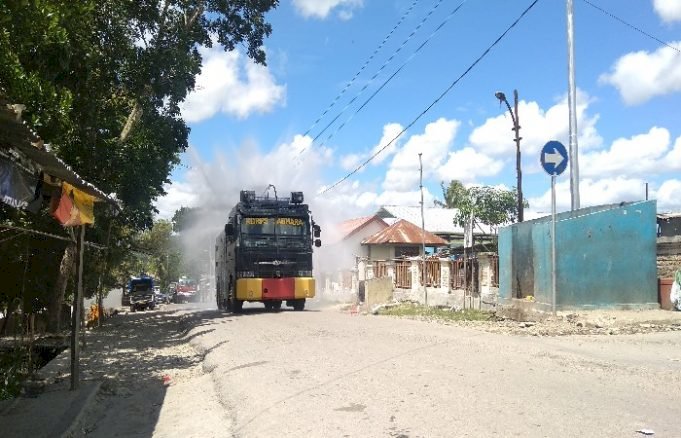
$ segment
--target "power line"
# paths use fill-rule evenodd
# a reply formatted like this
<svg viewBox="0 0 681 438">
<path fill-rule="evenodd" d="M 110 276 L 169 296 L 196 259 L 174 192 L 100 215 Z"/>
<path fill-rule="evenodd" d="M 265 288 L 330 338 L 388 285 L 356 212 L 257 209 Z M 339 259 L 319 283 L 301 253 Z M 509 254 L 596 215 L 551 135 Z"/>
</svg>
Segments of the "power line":
<svg viewBox="0 0 681 438">
<path fill-rule="evenodd" d="M 483 58 L 487 56 L 492 49 L 516 26 L 540 0 L 534 0 L 520 15 L 489 47 L 456 79 L 427 107 L 399 133 L 385 145 L 363 162 L 359 166 L 329 187 L 321 191 L 320 194 L 324 194 L 330 191 L 352 176 L 364 167 L 380 153 L 391 145 L 404 133 L 427 113 L 465 77 Z"/>
<path fill-rule="evenodd" d="M 417 26 L 374 74 L 370 79 L 352 99 L 345 106 L 317 135 L 313 138 L 313 143 L 318 140 L 321 135 L 348 109 L 363 93 L 373 82 L 376 78 L 395 57 L 418 32 L 420 29 L 428 20 L 442 3 L 445 0 L 438 0 L 435 4 L 423 18 Z M 300 155 L 308 148 L 302 148 L 299 154 Z"/>
<path fill-rule="evenodd" d="M 594 4 L 588 0 L 582 0 L 587 4 L 603 13 L 640 33 L 649 38 L 665 46 L 674 50 L 678 53 L 681 53 L 681 50 L 654 36 L 646 32 L 635 25 L 631 24 L 599 6 Z"/>
<path fill-rule="evenodd" d="M 347 119 L 337 127 L 335 131 L 331 133 L 321 145 L 325 144 L 330 140 L 366 106 L 409 62 L 411 62 L 418 52 L 430 42 L 430 41 L 448 22 L 458 11 L 467 0 L 463 0 L 459 5 L 455 7 L 445 19 L 431 34 L 410 56 L 391 76 L 387 78 L 379 88 Z"/>
<path fill-rule="evenodd" d="M 410 6 L 387 35 L 361 67 L 355 74 L 353 78 L 349 81 L 339 94 L 335 97 L 331 103 L 313 123 L 302 136 L 308 135 L 312 129 L 314 129 L 317 124 L 334 106 L 337 102 L 345 93 L 358 77 L 366 68 L 391 37 L 414 8 L 419 1 L 420 0 L 414 0 Z"/>
</svg>

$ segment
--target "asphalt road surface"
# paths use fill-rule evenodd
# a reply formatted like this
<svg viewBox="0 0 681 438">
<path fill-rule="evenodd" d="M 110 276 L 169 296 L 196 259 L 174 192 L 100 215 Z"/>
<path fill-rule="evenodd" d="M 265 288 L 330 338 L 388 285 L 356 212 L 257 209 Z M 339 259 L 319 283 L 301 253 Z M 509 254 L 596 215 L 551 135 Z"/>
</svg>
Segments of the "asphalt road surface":
<svg viewBox="0 0 681 438">
<path fill-rule="evenodd" d="M 255 307 L 238 316 L 204 312 L 192 331 L 192 344 L 205 354 L 202 365 L 203 372 L 210 375 L 221 408 L 230 421 L 223 434 L 242 437 L 450 437 L 454 436 L 547 437 L 589 436 L 610 437 L 642 436 L 636 430 L 652 429 L 657 437 L 681 437 L 681 336 L 680 332 L 622 336 L 539 338 L 494 334 L 433 323 L 343 313 L 336 309 L 311 309 L 304 312 L 284 311 L 272 314 Z"/>
</svg>

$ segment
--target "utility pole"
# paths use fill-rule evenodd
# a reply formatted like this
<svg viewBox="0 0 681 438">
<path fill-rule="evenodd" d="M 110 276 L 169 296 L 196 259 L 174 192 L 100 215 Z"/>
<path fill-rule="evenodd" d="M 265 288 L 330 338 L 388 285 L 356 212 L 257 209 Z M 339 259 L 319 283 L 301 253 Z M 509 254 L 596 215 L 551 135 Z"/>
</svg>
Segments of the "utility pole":
<svg viewBox="0 0 681 438">
<path fill-rule="evenodd" d="M 516 153 L 517 190 L 517 206 L 518 222 L 523 222 L 524 218 L 524 207 L 522 189 L 521 153 L 520 148 L 520 142 L 521 138 L 519 135 L 520 126 L 519 122 L 518 105 L 518 92 L 516 88 L 514 91 L 514 108 L 515 112 L 514 125 L 513 129 L 515 133 Z"/>
<path fill-rule="evenodd" d="M 424 301 L 427 308 L 428 305 L 427 288 L 425 278 L 426 273 L 425 242 L 425 230 L 424 207 L 423 182 L 422 153 L 419 153 L 420 184 L 420 191 L 421 199 L 420 203 L 421 211 L 422 233 L 422 266 L 421 279 L 424 289 Z"/>
<path fill-rule="evenodd" d="M 579 179 L 577 128 L 576 101 L 575 66 L 574 43 L 574 13 L 573 0 L 567 0 L 566 4 L 567 26 L 568 62 L 568 98 L 569 120 L 569 152 L 570 174 L 571 204 L 571 210 L 576 210 L 580 208 Z"/>
<path fill-rule="evenodd" d="M 522 139 L 519 135 L 520 128 L 518 112 L 518 92 L 516 88 L 514 91 L 514 108 L 513 110 L 504 93 L 500 91 L 496 92 L 495 96 L 501 103 L 505 103 L 511 116 L 513 124 L 512 130 L 515 132 L 515 136 L 514 140 L 516 144 L 516 163 L 517 185 L 517 222 L 523 222 L 524 218 L 524 206 L 522 190 L 521 152 L 520 149 L 520 140 Z"/>
</svg>

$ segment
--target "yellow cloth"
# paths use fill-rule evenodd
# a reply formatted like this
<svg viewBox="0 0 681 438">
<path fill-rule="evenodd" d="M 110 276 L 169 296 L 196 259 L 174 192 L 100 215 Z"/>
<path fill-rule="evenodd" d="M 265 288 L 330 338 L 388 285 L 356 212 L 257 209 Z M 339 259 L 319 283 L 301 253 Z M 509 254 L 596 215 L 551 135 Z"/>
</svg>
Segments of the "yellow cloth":
<svg viewBox="0 0 681 438">
<path fill-rule="evenodd" d="M 96 198 L 83 192 L 69 184 L 63 181 L 62 189 L 62 193 L 67 195 L 73 200 L 73 206 L 70 219 L 63 225 L 67 226 L 71 226 L 87 224 L 94 224 L 94 204 Z"/>
</svg>

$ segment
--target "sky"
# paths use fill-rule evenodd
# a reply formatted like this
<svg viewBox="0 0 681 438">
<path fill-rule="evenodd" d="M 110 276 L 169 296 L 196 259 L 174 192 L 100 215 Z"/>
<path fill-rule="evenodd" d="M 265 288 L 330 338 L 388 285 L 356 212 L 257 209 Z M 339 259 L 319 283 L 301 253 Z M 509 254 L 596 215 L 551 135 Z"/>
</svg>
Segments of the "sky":
<svg viewBox="0 0 681 438">
<path fill-rule="evenodd" d="M 465 183 L 513 188 L 516 184 L 513 123 L 507 109 L 494 95 L 501 90 L 513 105 L 513 90 L 518 89 L 524 197 L 529 201 L 528 218 L 550 213 L 550 178 L 540 167 L 540 149 L 551 139 L 568 145 L 566 2 L 562 0 L 539 0 L 480 61 L 476 61 L 534 0 L 281 0 L 279 7 L 267 15 L 274 31 L 265 42 L 267 66 L 253 64 L 242 50 L 227 53 L 220 47 L 200 48 L 204 63 L 195 88 L 184 103 L 181 112 L 191 129 L 190 146 L 165 189 L 167 194 L 156 202 L 160 218 L 170 218 L 179 207 L 208 207 L 226 216 L 242 188 L 262 192 L 272 183 L 280 195 L 302 190 L 315 215 L 333 221 L 372 214 L 382 205 L 420 205 L 418 153 L 422 153 L 425 206 L 442 197 L 441 183 L 457 179 Z M 658 211 L 681 211 L 681 0 L 574 0 L 575 54 L 581 207 L 644 199 L 648 182 L 650 199 L 657 199 Z M 558 212 L 571 209 L 569 168 L 556 181 Z M 335 184 L 380 150 L 371 162 L 339 184 Z M 612 15 L 655 38 L 651 38 L 617 20 Z"/>
</svg>

